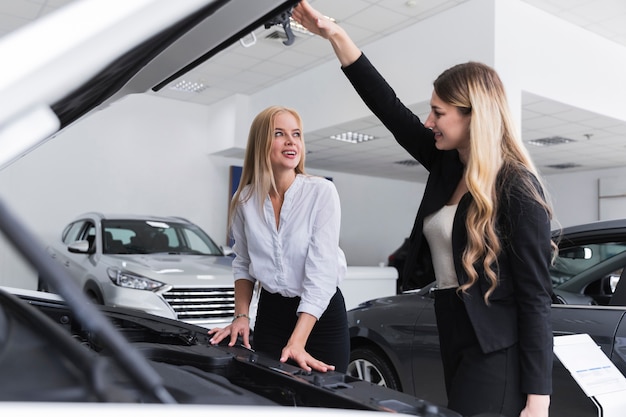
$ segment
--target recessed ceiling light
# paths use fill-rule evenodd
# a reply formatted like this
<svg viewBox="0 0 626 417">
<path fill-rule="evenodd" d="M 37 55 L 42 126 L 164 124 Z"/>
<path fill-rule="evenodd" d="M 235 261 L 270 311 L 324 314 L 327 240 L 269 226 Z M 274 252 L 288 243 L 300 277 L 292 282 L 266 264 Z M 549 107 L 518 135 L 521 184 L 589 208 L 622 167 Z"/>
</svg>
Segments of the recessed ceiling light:
<svg viewBox="0 0 626 417">
<path fill-rule="evenodd" d="M 184 80 L 181 80 L 175 84 L 174 84 L 169 87 L 172 90 L 187 92 L 198 93 L 210 87 L 202 82 L 192 82 Z"/>
<path fill-rule="evenodd" d="M 568 169 L 581 167 L 582 165 L 575 163 L 559 163 L 561 164 L 557 164 L 547 165 L 548 168 L 561 169 Z"/>
<path fill-rule="evenodd" d="M 365 134 L 356 132 L 352 132 L 348 131 L 350 132 L 346 132 L 339 134 L 330 136 L 331 139 L 342 141 L 350 143 L 361 143 L 375 139 L 375 137 L 370 135 Z"/>
<path fill-rule="evenodd" d="M 396 161 L 393 163 L 405 166 L 414 166 L 419 165 L 419 161 L 413 159 L 410 159 L 406 160 Z"/>
<path fill-rule="evenodd" d="M 535 146 L 539 146 L 543 147 L 547 146 L 551 146 L 570 143 L 575 141 L 575 140 L 563 137 L 558 136 L 549 137 L 545 138 L 535 139 L 527 141 L 527 143 Z"/>
</svg>

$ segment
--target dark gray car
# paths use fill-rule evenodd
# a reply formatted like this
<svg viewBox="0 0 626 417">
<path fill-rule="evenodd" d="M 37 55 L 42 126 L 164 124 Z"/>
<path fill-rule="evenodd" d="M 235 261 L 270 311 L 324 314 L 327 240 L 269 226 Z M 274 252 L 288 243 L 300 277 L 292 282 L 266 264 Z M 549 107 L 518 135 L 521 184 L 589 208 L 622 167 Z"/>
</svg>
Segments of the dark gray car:
<svg viewBox="0 0 626 417">
<path fill-rule="evenodd" d="M 626 313 L 626 279 L 621 279 L 626 273 L 626 219 L 591 223 L 562 229 L 559 241 L 559 255 L 551 269 L 554 292 L 554 303 L 552 309 L 552 320 L 554 336 L 588 333 L 622 373 L 626 375 L 626 325 L 622 320 Z M 369 301 L 350 311 L 351 361 L 348 373 L 352 375 L 441 404 L 447 404 L 439 353 L 439 342 L 434 311 L 434 302 L 431 285 L 409 293 Z M 550 409 L 552 416 L 582 417 L 599 415 L 596 406 L 583 392 L 560 362 L 555 359 L 553 390 Z"/>
</svg>

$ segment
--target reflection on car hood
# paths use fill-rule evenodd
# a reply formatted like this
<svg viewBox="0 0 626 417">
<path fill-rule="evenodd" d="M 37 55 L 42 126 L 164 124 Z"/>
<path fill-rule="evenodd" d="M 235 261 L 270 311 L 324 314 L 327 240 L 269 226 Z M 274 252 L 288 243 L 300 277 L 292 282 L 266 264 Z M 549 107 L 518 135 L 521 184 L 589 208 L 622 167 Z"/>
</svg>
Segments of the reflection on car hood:
<svg viewBox="0 0 626 417">
<path fill-rule="evenodd" d="M 219 256 L 207 256 L 159 253 L 161 254 L 132 255 L 106 255 L 110 265 L 116 265 L 124 270 L 145 276 L 165 283 L 177 285 L 186 284 L 210 284 L 213 279 L 226 276 L 232 277 L 231 258 Z"/>
</svg>

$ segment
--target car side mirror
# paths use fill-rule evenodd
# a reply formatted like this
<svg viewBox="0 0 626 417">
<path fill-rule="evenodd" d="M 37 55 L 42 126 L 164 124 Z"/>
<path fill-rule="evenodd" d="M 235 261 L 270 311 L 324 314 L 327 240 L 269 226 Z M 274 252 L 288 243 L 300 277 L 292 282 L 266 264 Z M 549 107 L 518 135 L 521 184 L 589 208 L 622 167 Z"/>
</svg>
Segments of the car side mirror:
<svg viewBox="0 0 626 417">
<path fill-rule="evenodd" d="M 231 247 L 230 246 L 222 245 L 220 248 L 225 256 L 229 256 L 233 254 L 234 253 Z"/>
<path fill-rule="evenodd" d="M 90 245 L 88 241 L 86 240 L 80 240 L 74 242 L 69 245 L 68 246 L 68 251 L 72 253 L 81 253 L 86 254 L 90 253 Z"/>
</svg>

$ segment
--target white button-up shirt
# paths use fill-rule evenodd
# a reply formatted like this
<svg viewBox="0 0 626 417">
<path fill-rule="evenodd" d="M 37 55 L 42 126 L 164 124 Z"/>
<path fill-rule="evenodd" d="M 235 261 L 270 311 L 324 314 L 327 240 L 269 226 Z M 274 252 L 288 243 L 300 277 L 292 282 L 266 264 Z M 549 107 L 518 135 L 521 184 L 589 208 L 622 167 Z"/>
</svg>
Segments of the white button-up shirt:
<svg viewBox="0 0 626 417">
<path fill-rule="evenodd" d="M 319 318 L 326 309 L 340 282 L 345 276 L 347 267 L 344 253 L 339 247 L 340 220 L 341 216 L 339 196 L 333 183 L 325 178 L 299 174 L 286 192 L 277 229 L 272 203 L 268 195 L 263 197 L 263 205 L 259 205 L 259 196 L 254 195 L 237 206 L 232 227 L 234 241 L 233 250 L 235 254 L 233 265 L 235 279 L 246 279 L 254 282 L 258 280 L 267 291 L 289 297 L 302 297 L 297 313 L 305 312 Z M 243 189 L 241 196 L 246 196 L 247 189 Z"/>
</svg>

